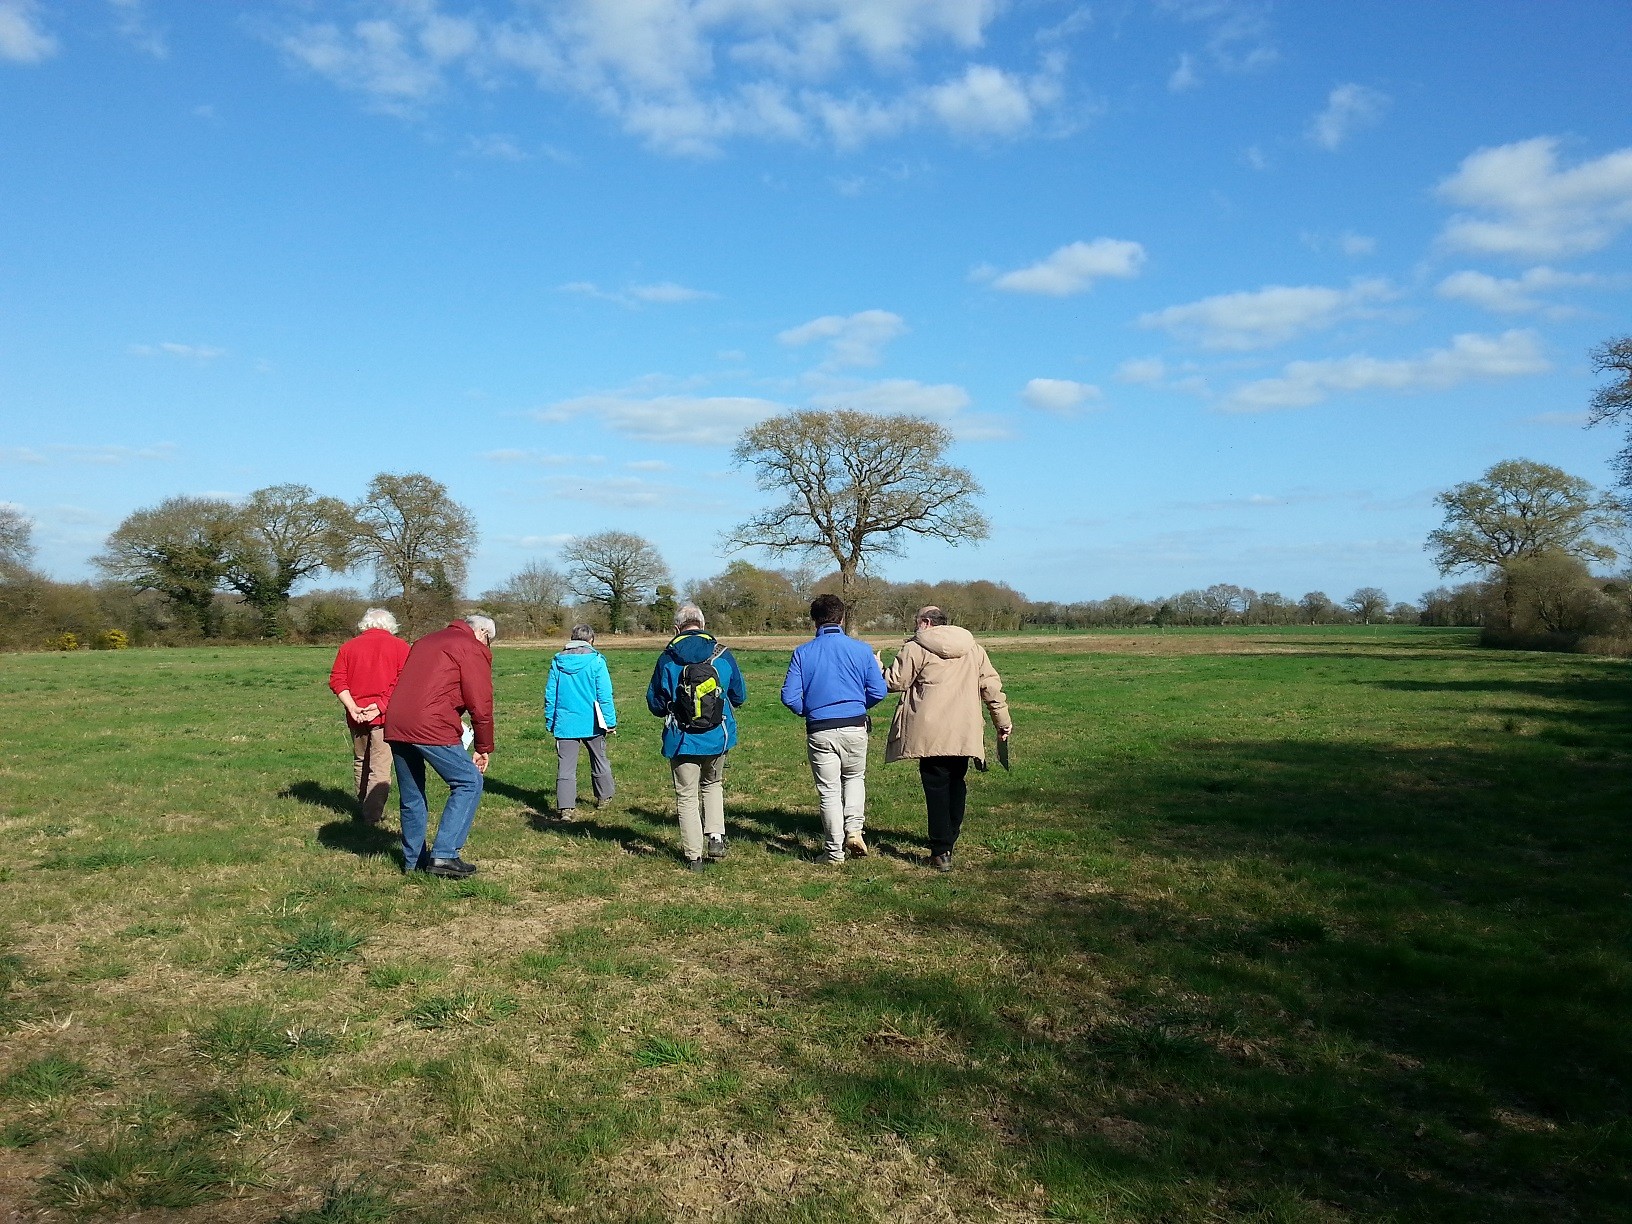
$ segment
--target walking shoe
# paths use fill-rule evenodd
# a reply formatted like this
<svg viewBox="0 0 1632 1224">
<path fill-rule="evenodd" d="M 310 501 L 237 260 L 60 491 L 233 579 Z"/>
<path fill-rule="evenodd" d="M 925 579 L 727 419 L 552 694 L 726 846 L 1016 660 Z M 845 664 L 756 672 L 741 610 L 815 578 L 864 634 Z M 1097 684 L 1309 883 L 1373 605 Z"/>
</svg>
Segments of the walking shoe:
<svg viewBox="0 0 1632 1224">
<path fill-rule="evenodd" d="M 716 861 L 723 860 L 727 854 L 727 841 L 723 835 L 708 835 L 706 841 L 706 857 L 710 860 Z"/>
<path fill-rule="evenodd" d="M 844 840 L 844 849 L 851 857 L 864 858 L 868 856 L 869 850 L 860 832 L 848 834 Z"/>
<path fill-rule="evenodd" d="M 927 865 L 944 874 L 953 870 L 953 857 L 952 852 L 948 851 L 930 855 Z"/>
<path fill-rule="evenodd" d="M 425 869 L 429 874 L 443 878 L 464 879 L 477 873 L 478 869 L 475 865 L 466 862 L 458 857 L 451 859 L 432 859 Z"/>
<path fill-rule="evenodd" d="M 841 865 L 845 863 L 846 859 L 842 852 L 836 855 L 824 855 L 821 861 L 830 865 Z"/>
<path fill-rule="evenodd" d="M 705 871 L 705 860 L 701 858 L 688 858 L 683 861 L 684 869 L 690 872 L 699 873 Z"/>
<path fill-rule="evenodd" d="M 577 808 L 560 808 L 557 813 L 557 820 L 561 822 L 573 822 L 577 816 Z"/>
</svg>

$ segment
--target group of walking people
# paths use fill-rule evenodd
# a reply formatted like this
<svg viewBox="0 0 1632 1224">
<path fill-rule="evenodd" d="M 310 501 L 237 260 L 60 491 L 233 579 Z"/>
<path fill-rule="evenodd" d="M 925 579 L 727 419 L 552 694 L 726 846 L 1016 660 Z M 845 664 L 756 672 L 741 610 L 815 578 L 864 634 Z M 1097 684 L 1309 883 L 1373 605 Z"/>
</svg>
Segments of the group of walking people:
<svg viewBox="0 0 1632 1224">
<path fill-rule="evenodd" d="M 985 768 L 984 717 L 989 716 L 1004 747 L 1013 728 L 1001 679 L 981 645 L 935 605 L 918 610 L 913 634 L 886 668 L 880 654 L 845 631 L 846 606 L 839 597 L 824 593 L 809 606 L 814 636 L 793 650 L 781 690 L 782 704 L 805 720 L 807 755 L 818 797 L 826 862 L 866 856 L 866 775 L 871 709 L 892 692 L 901 694 L 886 740 L 885 761 L 917 760 L 926 804 L 931 867 L 949 872 L 964 817 L 969 765 Z M 370 608 L 335 658 L 329 682 L 344 710 L 353 745 L 354 780 L 362 820 L 382 822 L 393 772 L 397 781 L 404 870 L 464 879 L 478 870 L 461 856 L 478 807 L 494 741 L 491 643 L 498 634 L 491 618 L 474 614 L 407 645 L 390 611 Z M 647 709 L 662 720 L 662 752 L 670 764 L 683 863 L 694 872 L 727 856 L 724 791 L 725 762 L 738 737 L 736 711 L 749 697 L 742 669 L 728 648 L 707 632 L 703 610 L 688 602 L 674 614 L 674 636 L 657 658 L 646 693 Z M 544 693 L 544 720 L 557 748 L 556 816 L 565 822 L 577 819 L 579 759 L 588 755 L 595 806 L 611 801 L 616 789 L 607 742 L 618 726 L 610 671 L 590 626 L 580 624 L 551 662 Z M 427 765 L 450 789 L 434 838 L 428 845 Z"/>
</svg>

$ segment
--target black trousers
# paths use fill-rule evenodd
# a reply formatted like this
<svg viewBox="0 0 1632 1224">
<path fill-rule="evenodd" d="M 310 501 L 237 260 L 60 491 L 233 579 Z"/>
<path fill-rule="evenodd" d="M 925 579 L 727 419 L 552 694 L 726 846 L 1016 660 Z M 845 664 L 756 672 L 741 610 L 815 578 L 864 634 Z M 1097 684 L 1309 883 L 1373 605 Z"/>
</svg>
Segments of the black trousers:
<svg viewBox="0 0 1632 1224">
<path fill-rule="evenodd" d="M 930 846 L 932 854 L 949 853 L 953 850 L 963 823 L 967 790 L 966 779 L 969 762 L 968 756 L 920 757 L 918 765 L 926 802 Z"/>
</svg>

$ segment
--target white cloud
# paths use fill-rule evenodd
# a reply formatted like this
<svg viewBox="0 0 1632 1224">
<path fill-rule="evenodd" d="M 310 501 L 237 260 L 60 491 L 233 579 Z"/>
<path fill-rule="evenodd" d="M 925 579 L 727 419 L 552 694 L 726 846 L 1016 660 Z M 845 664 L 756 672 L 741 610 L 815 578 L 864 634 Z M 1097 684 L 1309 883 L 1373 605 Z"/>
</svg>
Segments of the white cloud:
<svg viewBox="0 0 1632 1224">
<path fill-rule="evenodd" d="M 811 406 L 826 409 L 841 408 L 870 413 L 915 415 L 945 420 L 956 416 L 972 402 L 965 388 L 952 384 L 925 384 L 911 379 L 890 379 L 868 384 L 822 392 L 810 397 Z"/>
<path fill-rule="evenodd" d="M 1354 134 L 1379 123 L 1391 104 L 1391 99 L 1384 93 L 1363 85 L 1348 83 L 1336 87 L 1330 92 L 1325 109 L 1310 120 L 1307 130 L 1308 138 L 1321 148 L 1335 152 Z"/>
<path fill-rule="evenodd" d="M 1368 256 L 1374 253 L 1377 245 L 1375 238 L 1358 234 L 1351 231 L 1346 231 L 1338 237 L 1339 247 L 1345 255 L 1352 257 L 1361 257 Z"/>
<path fill-rule="evenodd" d="M 497 542 L 511 547 L 529 550 L 536 550 L 544 548 L 557 548 L 571 541 L 575 537 L 569 533 L 513 536 L 496 536 Z"/>
<path fill-rule="evenodd" d="M 1077 241 L 1058 249 L 1045 259 L 1031 266 L 999 275 L 992 282 L 995 288 L 1013 292 L 1058 296 L 1066 296 L 1086 291 L 1095 280 L 1107 277 L 1131 278 L 1137 276 L 1147 256 L 1141 243 L 1101 237 L 1089 242 Z"/>
<path fill-rule="evenodd" d="M 606 476 L 602 477 L 552 476 L 546 482 L 547 491 L 554 497 L 622 509 L 643 509 L 666 505 L 696 505 L 695 492 L 649 482 L 638 477 Z"/>
<path fill-rule="evenodd" d="M 1621 149 L 1568 169 L 1559 169 L 1557 137 L 1539 137 L 1502 146 L 1479 150 L 1465 158 L 1456 172 L 1436 186 L 1436 195 L 1450 204 L 1470 211 L 1453 216 L 1440 235 L 1442 243 L 1454 249 L 1518 259 L 1557 259 L 1602 249 L 1632 222 L 1632 148 Z"/>
<path fill-rule="evenodd" d="M 1256 171 L 1262 172 L 1268 169 L 1269 163 L 1267 157 L 1259 146 L 1248 146 L 1243 152 L 1242 159 L 1247 166 Z"/>
<path fill-rule="evenodd" d="M 142 461 L 167 461 L 174 458 L 177 449 L 174 443 L 165 442 L 145 447 L 133 447 L 118 445 L 51 444 L 40 447 L 0 447 L 0 462 L 39 464 L 67 463 L 106 466 Z"/>
<path fill-rule="evenodd" d="M 492 462 L 526 464 L 554 467 L 569 466 L 597 465 L 605 463 L 604 455 L 579 456 L 522 449 L 506 448 L 482 453 L 479 457 Z"/>
<path fill-rule="evenodd" d="M 1177 93 L 1190 91 L 1200 86 L 1201 80 L 1195 66 L 1194 57 L 1188 53 L 1182 53 L 1177 66 L 1169 77 L 1167 84 L 1169 91 Z"/>
<path fill-rule="evenodd" d="M 156 345 L 142 344 L 130 344 L 127 351 L 133 355 L 146 357 L 166 355 L 190 360 L 203 361 L 213 360 L 225 355 L 226 350 L 214 346 L 187 344 L 172 342 L 162 342 Z"/>
<path fill-rule="evenodd" d="M 631 287 L 628 292 L 631 297 L 643 302 L 663 304 L 682 303 L 717 298 L 717 294 L 707 291 L 690 288 L 671 282 L 663 282 L 649 285 Z"/>
<path fill-rule="evenodd" d="M 1139 316 L 1140 326 L 1158 328 L 1208 349 L 1242 351 L 1278 345 L 1306 332 L 1324 329 L 1350 318 L 1367 316 L 1377 304 L 1394 296 L 1389 284 L 1380 278 L 1357 281 L 1348 288 L 1268 286 L 1260 290 L 1221 295 Z"/>
<path fill-rule="evenodd" d="M 1117 369 L 1116 376 L 1122 382 L 1133 384 L 1155 384 L 1164 380 L 1168 374 L 1165 363 L 1160 358 L 1137 358 L 1125 360 Z"/>
<path fill-rule="evenodd" d="M 275 40 L 291 61 L 393 112 L 413 113 L 464 79 L 488 88 L 518 76 L 532 79 L 541 89 L 579 96 L 658 150 L 685 155 L 709 156 L 734 138 L 806 141 L 819 134 L 844 147 L 918 127 L 937 126 L 956 136 L 977 139 L 1022 136 L 1062 95 L 1063 53 L 1045 48 L 1035 68 L 966 61 L 936 84 L 923 84 L 927 61 L 966 56 L 984 47 L 986 29 L 1005 5 L 999 0 L 567 0 L 551 5 L 517 4 L 507 14 L 450 14 L 439 0 L 360 0 L 354 22 L 317 21 L 284 30 Z"/>
<path fill-rule="evenodd" d="M 1577 429 L 1584 427 L 1589 423 L 1589 414 L 1585 412 L 1548 411 L 1525 418 L 1523 423 L 1554 427 Z"/>
<path fill-rule="evenodd" d="M 134 49 L 157 59 L 167 58 L 169 53 L 168 44 L 163 34 L 152 26 L 145 8 L 144 0 L 107 0 L 115 11 L 117 32 Z"/>
<path fill-rule="evenodd" d="M 1248 72 L 1263 69 L 1278 61 L 1279 53 L 1274 44 L 1268 4 L 1260 0 L 1157 0 L 1156 9 L 1184 22 L 1211 26 L 1206 47 L 1212 60 L 1220 69 L 1231 72 Z"/>
<path fill-rule="evenodd" d="M 660 472 L 672 470 L 673 465 L 666 461 L 660 460 L 638 460 L 625 462 L 624 466 L 630 470 Z"/>
<path fill-rule="evenodd" d="M 1416 358 L 1388 360 L 1359 355 L 1333 360 L 1291 362 L 1279 377 L 1247 383 L 1232 391 L 1222 405 L 1228 410 L 1244 412 L 1310 407 L 1334 395 L 1379 390 L 1400 393 L 1447 389 L 1474 379 L 1508 378 L 1543 373 L 1552 367 L 1543 355 L 1535 332 L 1513 329 L 1498 336 L 1463 334 L 1455 336 L 1449 348 L 1432 350 Z"/>
<path fill-rule="evenodd" d="M 58 48 L 57 40 L 43 29 L 40 23 L 39 4 L 34 0 L 0 0 L 0 60 L 26 64 L 39 62 L 55 54 Z"/>
<path fill-rule="evenodd" d="M 879 364 L 884 346 L 908 330 L 903 319 L 894 313 L 873 308 L 848 316 L 824 316 L 780 333 L 777 338 L 783 345 L 799 347 L 822 340 L 829 344 L 829 355 L 824 365 L 829 368 L 872 366 Z"/>
<path fill-rule="evenodd" d="M 1086 404 L 1102 400 L 1103 392 L 1096 386 L 1070 380 L 1046 378 L 1033 378 L 1026 383 L 1021 396 L 1027 404 L 1041 410 L 1064 416 L 1077 415 Z"/>
<path fill-rule="evenodd" d="M 466 139 L 466 151 L 472 156 L 496 160 L 519 162 L 529 160 L 531 155 L 521 148 L 514 138 L 507 135 L 495 133 L 479 136 L 472 135 Z"/>
<path fill-rule="evenodd" d="M 643 441 L 661 444 L 731 445 L 744 429 L 765 417 L 784 410 L 783 404 L 751 397 L 666 395 L 642 396 L 626 393 L 610 393 L 578 397 L 554 403 L 531 414 L 545 423 L 559 423 L 586 416 L 615 431 Z"/>
<path fill-rule="evenodd" d="M 1561 272 L 1545 266 L 1529 269 L 1518 278 L 1498 278 L 1484 273 L 1466 270 L 1453 273 L 1444 278 L 1435 289 L 1442 298 L 1465 301 L 1493 313 L 1516 314 L 1541 310 L 1546 305 L 1532 294 L 1560 289 L 1596 287 L 1604 282 L 1596 275 Z"/>
</svg>

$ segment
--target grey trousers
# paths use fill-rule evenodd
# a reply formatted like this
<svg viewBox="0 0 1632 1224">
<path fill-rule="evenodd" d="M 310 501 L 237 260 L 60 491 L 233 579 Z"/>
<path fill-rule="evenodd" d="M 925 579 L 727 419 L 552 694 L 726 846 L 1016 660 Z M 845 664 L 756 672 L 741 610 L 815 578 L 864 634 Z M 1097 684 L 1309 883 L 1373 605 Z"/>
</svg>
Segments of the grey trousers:
<svg viewBox="0 0 1632 1224">
<path fill-rule="evenodd" d="M 608 801 L 616 791 L 606 746 L 606 735 L 582 738 L 557 738 L 556 743 L 558 758 L 557 789 L 557 809 L 562 810 L 577 808 L 577 770 L 580 744 L 587 749 L 591 764 L 591 778 L 594 798 L 598 804 Z"/>
<path fill-rule="evenodd" d="M 866 794 L 865 777 L 869 736 L 865 726 L 824 729 L 807 733 L 807 752 L 818 795 L 823 826 L 826 858 L 838 863 L 844 859 L 843 841 L 846 835 L 863 833 Z"/>
<path fill-rule="evenodd" d="M 670 759 L 683 854 L 689 860 L 703 857 L 705 836 L 724 835 L 723 771 L 725 754 L 713 756 L 678 756 Z"/>
</svg>

